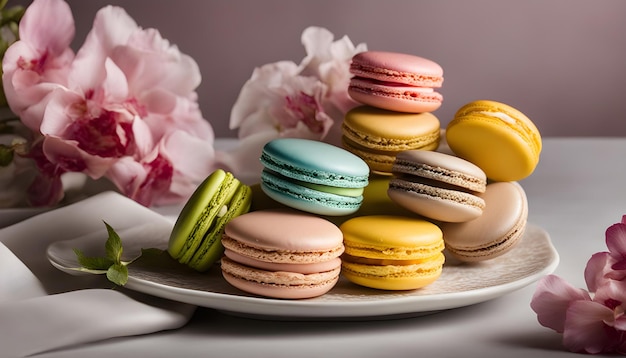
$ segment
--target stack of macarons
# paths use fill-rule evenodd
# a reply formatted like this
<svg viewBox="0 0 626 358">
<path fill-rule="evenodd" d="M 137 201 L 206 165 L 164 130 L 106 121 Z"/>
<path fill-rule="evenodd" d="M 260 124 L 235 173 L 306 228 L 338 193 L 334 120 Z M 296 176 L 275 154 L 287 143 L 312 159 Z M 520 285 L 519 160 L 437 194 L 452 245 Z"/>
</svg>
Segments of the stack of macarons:
<svg viewBox="0 0 626 358">
<path fill-rule="evenodd" d="M 336 225 L 318 216 L 294 210 L 260 210 L 236 217 L 227 224 L 222 241 L 225 248 L 225 256 L 221 261 L 222 273 L 227 282 L 243 291 L 263 296 L 286 299 L 299 299 L 320 296 L 334 287 L 339 278 L 341 267 L 340 255 L 344 252 L 343 237 L 342 233 Z"/>
<path fill-rule="evenodd" d="M 443 98 L 435 89 L 441 87 L 443 82 L 443 71 L 440 65 L 428 59 L 403 53 L 375 51 L 366 51 L 356 54 L 352 59 L 350 70 L 352 76 L 348 90 L 350 97 L 362 104 L 346 113 L 342 126 L 342 144 L 346 149 L 362 158 L 369 166 L 373 173 L 390 175 L 396 154 L 402 151 L 419 149 L 424 150 L 435 150 L 438 146 L 440 138 L 440 120 L 431 113 L 441 106 Z"/>
<path fill-rule="evenodd" d="M 259 159 L 263 165 L 260 184 L 250 187 L 242 184 L 230 174 L 218 169 L 200 185 L 183 209 L 172 231 L 168 251 L 173 258 L 199 271 L 205 271 L 219 261 L 224 279 L 234 287 L 249 294 L 282 299 L 302 299 L 323 295 L 334 287 L 341 276 L 357 285 L 380 290 L 415 290 L 431 284 L 442 274 L 444 263 L 450 258 L 469 263 L 489 260 L 510 251 L 523 236 L 528 216 L 528 202 L 523 188 L 518 182 L 532 173 L 538 163 L 541 150 L 541 137 L 536 127 L 521 111 L 502 103 L 485 100 L 471 102 L 461 107 L 446 128 L 445 139 L 449 152 L 437 151 L 440 139 L 440 122 L 431 112 L 440 107 L 443 97 L 434 90 L 443 82 L 441 67 L 430 60 L 405 54 L 369 51 L 353 56 L 349 96 L 363 104 L 347 112 L 342 127 L 343 149 L 317 140 L 281 138 L 267 142 Z"/>
<path fill-rule="evenodd" d="M 525 191 L 518 182 L 533 173 L 538 163 L 542 145 L 540 133 L 532 121 L 520 111 L 506 104 L 490 100 L 480 100 L 467 103 L 458 110 L 446 129 L 446 140 L 450 149 L 456 156 L 474 164 L 484 172 L 489 182 L 484 193 L 480 194 L 486 205 L 481 216 L 466 222 L 441 224 L 448 253 L 460 260 L 471 262 L 488 260 L 510 251 L 523 235 L 528 215 L 528 205 Z"/>
<path fill-rule="evenodd" d="M 505 104 L 493 101 L 481 100 L 468 103 L 461 108 L 447 127 L 446 137 L 451 153 L 419 151 L 406 151 L 398 154 L 392 168 L 393 178 L 389 181 L 388 194 L 391 200 L 403 207 L 435 222 L 441 227 L 448 253 L 459 260 L 471 262 L 488 260 L 508 252 L 523 235 L 528 213 L 526 194 L 518 181 L 531 174 L 537 165 L 541 148 L 541 137 L 536 127 L 523 113 Z"/>
</svg>

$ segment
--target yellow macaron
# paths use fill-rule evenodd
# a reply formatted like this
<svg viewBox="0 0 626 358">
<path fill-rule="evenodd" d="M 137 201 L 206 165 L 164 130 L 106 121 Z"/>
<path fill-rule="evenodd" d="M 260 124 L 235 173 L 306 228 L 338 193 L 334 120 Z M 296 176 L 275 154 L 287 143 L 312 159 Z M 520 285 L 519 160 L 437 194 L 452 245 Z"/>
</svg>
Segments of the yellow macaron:
<svg viewBox="0 0 626 358">
<path fill-rule="evenodd" d="M 432 283 L 441 275 L 445 258 L 442 252 L 444 248 L 443 234 L 438 226 L 428 221 L 416 218 L 386 215 L 357 216 L 340 225 L 344 238 L 345 253 L 342 257 L 342 273 L 349 281 L 362 286 L 378 289 L 389 290 L 409 290 L 421 288 Z"/>
<path fill-rule="evenodd" d="M 342 143 L 344 148 L 362 158 L 368 165 L 373 173 L 390 174 L 395 158 L 398 152 L 412 149 L 431 150 L 437 149 L 440 137 L 440 120 L 431 113 L 405 113 L 386 110 L 370 106 L 359 106 L 347 112 L 342 125 Z"/>
<path fill-rule="evenodd" d="M 473 163 L 482 169 L 489 179 L 496 181 L 515 181 L 523 179 L 532 173 L 538 164 L 542 145 L 541 136 L 537 128 L 529 118 L 518 110 L 506 104 L 488 100 L 478 100 L 466 104 L 457 111 L 453 120 L 447 125 L 446 132 L 447 144 L 456 155 Z"/>
</svg>

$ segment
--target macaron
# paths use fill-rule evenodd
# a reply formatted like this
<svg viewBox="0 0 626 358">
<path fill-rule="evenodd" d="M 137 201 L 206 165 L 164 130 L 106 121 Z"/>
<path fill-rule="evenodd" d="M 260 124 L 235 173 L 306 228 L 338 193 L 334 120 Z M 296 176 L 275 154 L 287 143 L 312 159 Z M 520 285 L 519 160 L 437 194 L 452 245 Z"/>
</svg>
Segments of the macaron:
<svg viewBox="0 0 626 358">
<path fill-rule="evenodd" d="M 443 252 L 444 244 L 441 231 L 437 225 L 425 220 L 400 216 L 380 215 L 354 217 L 341 224 L 340 228 L 344 236 L 345 253 L 342 257 L 342 275 L 353 283 L 366 287 L 385 290 L 411 290 L 421 288 L 430 284 L 440 277 L 445 259 Z"/>
<path fill-rule="evenodd" d="M 364 51 L 353 56 L 350 67 L 350 73 L 354 75 L 349 83 L 348 94 L 356 101 L 376 107 L 395 111 L 417 113 L 434 111 L 440 107 L 444 97 L 434 89 L 441 87 L 443 82 L 443 68 L 434 61 L 413 55 L 393 52 L 373 51 Z"/>
<path fill-rule="evenodd" d="M 485 173 L 477 166 L 461 158 L 443 153 L 431 151 L 412 150 L 399 153 L 392 169 L 394 176 L 390 181 L 387 193 L 391 200 L 403 207 L 422 216 L 439 221 L 450 222 L 462 222 L 474 219 L 481 215 L 485 206 L 485 202 L 478 194 L 486 191 L 487 179 Z"/>
<path fill-rule="evenodd" d="M 539 161 L 542 144 L 540 133 L 532 121 L 520 111 L 506 104 L 488 100 L 480 100 L 466 104 L 457 111 L 452 121 L 447 125 L 446 132 L 447 143 L 452 151 L 457 155 L 481 167 L 489 179 L 496 181 L 518 181 L 530 175 L 535 169 Z"/>
<path fill-rule="evenodd" d="M 430 113 L 405 113 L 386 110 L 370 106 L 358 106 L 347 112 L 342 125 L 342 144 L 344 148 L 363 159 L 374 173 L 390 175 L 395 157 L 401 151 L 417 149 L 426 150 L 435 150 L 438 146 L 440 135 L 440 121 L 436 116 Z"/>
<path fill-rule="evenodd" d="M 363 188 L 368 185 L 369 167 L 362 159 L 342 148 L 318 141 L 296 138 L 279 138 L 265 144 L 260 159 L 264 167 L 261 176 L 261 189 L 272 199 L 289 207 L 308 212 L 323 215 L 348 215 L 359 209 L 363 199 Z"/>
<path fill-rule="evenodd" d="M 249 212 L 234 219 L 227 224 L 222 240 L 225 250 L 221 263 L 222 273 L 227 282 L 245 292 L 268 297 L 287 299 L 298 299 L 316 297 L 324 294 L 334 287 L 338 280 L 341 268 L 341 261 L 340 257 L 344 250 L 342 233 L 336 225 L 318 216 L 294 210 L 265 210 Z"/>
<path fill-rule="evenodd" d="M 486 206 L 481 216 L 473 220 L 462 223 L 442 223 L 441 227 L 447 251 L 452 257 L 465 262 L 475 262 L 488 260 L 504 254 L 513 248 L 521 239 L 526 227 L 528 212 L 527 198 L 522 186 L 515 182 L 495 182 L 488 184 L 486 192 L 481 195 L 485 201 Z"/>
<path fill-rule="evenodd" d="M 186 203 L 180 213 L 170 235 L 167 251 L 171 257 L 188 266 L 198 271 L 206 271 L 221 258 L 224 249 L 221 243 L 221 239 L 226 223 L 233 218 L 249 211 L 251 203 L 251 190 L 249 186 L 243 184 L 230 173 L 220 169 L 215 171 L 200 184 Z"/>
</svg>

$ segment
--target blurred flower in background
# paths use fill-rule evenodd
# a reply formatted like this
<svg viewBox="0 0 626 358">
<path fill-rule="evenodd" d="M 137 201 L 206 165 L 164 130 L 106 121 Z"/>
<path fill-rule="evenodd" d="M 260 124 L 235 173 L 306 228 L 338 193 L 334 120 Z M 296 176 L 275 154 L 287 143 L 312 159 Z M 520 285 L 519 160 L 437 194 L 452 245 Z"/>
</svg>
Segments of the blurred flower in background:
<svg viewBox="0 0 626 358">
<path fill-rule="evenodd" d="M 297 137 L 323 141 L 340 146 L 341 123 L 346 112 L 358 104 L 348 96 L 347 90 L 350 78 L 349 67 L 351 59 L 355 54 L 367 50 L 366 44 L 354 45 L 347 36 L 334 41 L 334 36 L 328 29 L 313 26 L 305 29 L 300 37 L 307 56 L 298 64 L 291 61 L 280 61 L 255 68 L 251 77 L 243 86 L 231 112 L 230 129 L 238 129 L 239 146 L 233 150 L 218 155 L 219 164 L 236 173 L 260 172 L 261 165 L 258 159 L 265 143 L 277 137 Z"/>
<path fill-rule="evenodd" d="M 124 194 L 145 206 L 181 203 L 186 200 L 201 181 L 215 168 L 212 126 L 203 117 L 198 105 L 196 89 L 202 80 L 197 62 L 162 37 L 156 29 L 142 29 L 121 7 L 107 6 L 98 11 L 85 41 L 76 53 L 69 47 L 75 32 L 74 20 L 69 5 L 62 0 L 34 0 L 24 13 L 18 28 L 19 40 L 9 46 L 3 58 L 3 86 L 10 109 L 30 131 L 30 135 L 14 154 L 33 163 L 37 171 L 27 190 L 29 204 L 39 206 L 55 205 L 64 197 L 62 177 L 65 173 L 82 173 L 93 179 L 106 178 Z"/>
<path fill-rule="evenodd" d="M 24 206 L 28 200 L 26 192 L 28 185 L 36 175 L 35 167 L 31 161 L 19 155 L 27 153 L 27 140 L 30 136 L 29 131 L 9 109 L 3 87 L 0 87 L 0 208 L 20 206 Z M 22 6 L 7 7 L 7 0 L 1 0 L 0 5 L 0 58 L 4 57 L 6 50 L 19 39 L 18 26 L 25 10 Z"/>
<path fill-rule="evenodd" d="M 0 58 L 3 58 L 6 51 L 10 45 L 17 41 L 19 36 L 18 31 L 18 25 L 25 11 L 24 6 L 13 6 L 8 8 L 6 7 L 8 0 L 0 0 Z M 0 87 L 0 107 L 6 107 L 7 103 L 3 88 Z M 0 74 L 2 74 L 1 69 L 0 70 Z"/>
</svg>

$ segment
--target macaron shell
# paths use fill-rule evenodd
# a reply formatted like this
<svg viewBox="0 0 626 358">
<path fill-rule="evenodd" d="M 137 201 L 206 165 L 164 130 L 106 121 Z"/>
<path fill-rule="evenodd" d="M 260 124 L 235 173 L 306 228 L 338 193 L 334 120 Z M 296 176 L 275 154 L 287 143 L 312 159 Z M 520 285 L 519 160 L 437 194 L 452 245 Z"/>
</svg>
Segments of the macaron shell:
<svg viewBox="0 0 626 358">
<path fill-rule="evenodd" d="M 238 264 L 227 258 L 222 258 L 222 273 L 225 280 L 233 286 L 245 292 L 267 297 L 286 299 L 299 299 L 310 298 L 320 296 L 326 293 L 335 286 L 339 278 L 340 268 L 330 271 L 320 273 L 308 274 L 304 274 L 285 272 L 280 271 L 276 272 L 261 270 Z"/>
<path fill-rule="evenodd" d="M 193 256 L 190 260 L 188 265 L 198 271 L 203 272 L 209 269 L 213 264 L 219 260 L 223 253 L 224 249 L 221 243 L 221 238 L 227 223 L 234 218 L 249 211 L 250 205 L 251 189 L 246 185 L 240 185 L 230 201 L 230 204 L 226 213 L 217 219 L 210 234 L 205 235 L 204 243 L 198 248 Z"/>
<path fill-rule="evenodd" d="M 205 271 L 219 259 L 223 251 L 223 247 L 220 241 L 225 224 L 232 218 L 248 211 L 251 204 L 251 188 L 242 184 L 233 175 L 222 170 L 216 170 L 199 185 L 181 211 L 171 232 L 168 247 L 168 253 L 175 259 L 199 271 Z"/>
<path fill-rule="evenodd" d="M 487 177 L 495 181 L 518 181 L 532 174 L 538 162 L 542 144 L 538 130 L 530 120 L 520 112 L 507 105 L 491 101 L 475 101 L 461 108 L 447 127 L 446 132 L 447 143 L 452 151 L 457 155 L 477 165 L 486 173 Z"/>
<path fill-rule="evenodd" d="M 367 287 L 386 290 L 409 290 L 422 288 L 436 281 L 441 275 L 445 258 L 443 254 L 438 254 L 420 264 L 406 265 L 386 265 L 382 266 L 358 264 L 344 261 L 342 268 L 342 273 L 347 279 L 356 284 Z"/>
<path fill-rule="evenodd" d="M 483 210 L 486 204 L 482 198 L 476 195 L 462 191 L 456 190 L 446 189 L 423 183 L 410 181 L 403 179 L 394 178 L 390 180 L 388 192 L 389 198 L 399 205 L 415 213 L 434 220 L 448 222 L 466 222 L 477 218 L 483 214 Z"/>
<path fill-rule="evenodd" d="M 335 249 L 343 244 L 343 235 L 339 228 L 329 221 L 314 215 L 302 213 L 292 210 L 268 210 L 247 213 L 230 221 L 225 230 L 226 235 L 249 246 L 259 249 L 282 251 L 305 252 L 323 252 Z"/>
<path fill-rule="evenodd" d="M 415 150 L 401 152 L 397 155 L 392 171 L 396 174 L 405 174 L 433 180 L 477 192 L 485 192 L 487 181 L 486 175 L 483 170 L 474 164 L 461 158 L 443 153 L 431 151 Z"/>
<path fill-rule="evenodd" d="M 222 170 L 217 170 L 207 177 L 198 187 L 189 199 L 185 204 L 178 217 L 170 236 L 168 250 L 171 256 L 177 258 L 187 242 L 187 239 L 194 229 L 196 225 L 207 209 L 207 203 L 212 199 L 214 194 L 218 192 L 219 188 L 222 184 L 226 177 L 226 172 Z"/>
<path fill-rule="evenodd" d="M 443 70 L 441 66 L 434 61 L 421 57 L 413 55 L 401 53 L 380 51 L 366 51 L 356 54 L 352 59 L 350 69 L 351 73 L 357 76 L 375 79 L 381 81 L 400 83 L 416 86 L 427 87 L 440 87 L 443 82 Z"/>
<path fill-rule="evenodd" d="M 296 138 L 281 138 L 270 141 L 265 145 L 260 159 L 265 167 L 277 173 L 286 177 L 310 183 L 347 188 L 361 188 L 366 186 L 369 173 L 369 168 L 359 157 L 341 148 L 319 141 Z"/>
<path fill-rule="evenodd" d="M 357 257 L 379 259 L 408 260 L 425 259 L 436 255 L 443 250 L 444 246 L 441 229 L 436 225 L 430 222 L 416 218 L 382 215 L 354 217 L 343 223 L 340 228 L 344 236 L 345 253 Z"/>
<path fill-rule="evenodd" d="M 440 134 L 440 121 L 436 116 L 430 113 L 400 113 L 368 106 L 360 106 L 347 111 L 342 126 L 343 135 L 351 141 L 363 147 L 388 152 L 397 152 L 407 150 L 424 148 L 438 142 Z"/>
<path fill-rule="evenodd" d="M 448 252 L 461 261 L 473 262 L 487 260 L 501 255 L 509 251 L 523 235 L 527 221 L 528 211 L 528 205 L 526 195 L 522 187 L 516 182 L 496 182 L 488 185 L 485 193 L 481 195 L 486 203 L 486 207 L 481 216 L 474 220 L 463 223 L 443 223 L 441 227 Z"/>
</svg>

